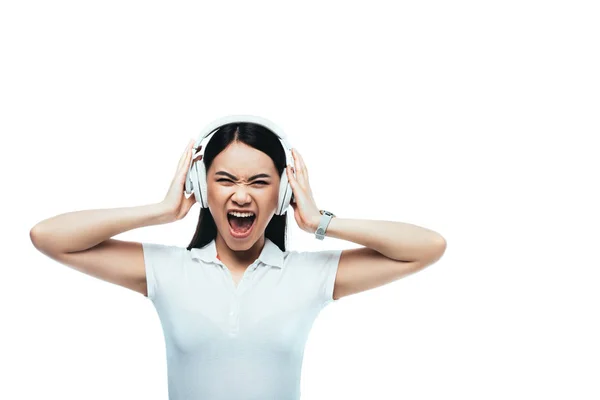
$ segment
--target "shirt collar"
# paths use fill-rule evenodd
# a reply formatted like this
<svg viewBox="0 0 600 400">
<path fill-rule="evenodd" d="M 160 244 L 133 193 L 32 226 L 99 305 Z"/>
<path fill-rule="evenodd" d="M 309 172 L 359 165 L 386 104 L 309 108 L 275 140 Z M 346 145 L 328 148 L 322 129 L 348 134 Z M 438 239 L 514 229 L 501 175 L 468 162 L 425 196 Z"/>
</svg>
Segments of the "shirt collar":
<svg viewBox="0 0 600 400">
<path fill-rule="evenodd" d="M 261 263 L 268 265 L 283 268 L 284 262 L 283 253 L 279 247 L 269 239 L 265 237 L 265 241 L 264 246 L 258 258 Z M 206 262 L 221 263 L 221 261 L 217 258 L 216 243 L 214 238 L 213 240 L 203 247 L 201 248 L 194 248 L 190 249 L 191 257 L 196 260 L 201 260 Z"/>
</svg>

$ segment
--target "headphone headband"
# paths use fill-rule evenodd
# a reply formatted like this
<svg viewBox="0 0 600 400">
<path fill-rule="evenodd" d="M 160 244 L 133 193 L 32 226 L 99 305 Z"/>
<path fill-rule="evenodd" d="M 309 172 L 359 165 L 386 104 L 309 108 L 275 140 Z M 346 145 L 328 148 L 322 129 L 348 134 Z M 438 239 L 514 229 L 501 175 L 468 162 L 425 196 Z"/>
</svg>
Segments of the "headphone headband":
<svg viewBox="0 0 600 400">
<path fill-rule="evenodd" d="M 244 114 L 240 115 L 228 115 L 217 119 L 208 124 L 202 129 L 199 137 L 194 144 L 195 149 L 199 147 L 205 139 L 212 134 L 216 133 L 216 131 L 224 125 L 231 123 L 252 123 L 260 125 L 268 129 L 278 136 L 281 141 L 283 142 L 286 153 L 292 148 L 290 142 L 282 129 L 273 122 L 265 118 L 253 115 Z"/>
</svg>

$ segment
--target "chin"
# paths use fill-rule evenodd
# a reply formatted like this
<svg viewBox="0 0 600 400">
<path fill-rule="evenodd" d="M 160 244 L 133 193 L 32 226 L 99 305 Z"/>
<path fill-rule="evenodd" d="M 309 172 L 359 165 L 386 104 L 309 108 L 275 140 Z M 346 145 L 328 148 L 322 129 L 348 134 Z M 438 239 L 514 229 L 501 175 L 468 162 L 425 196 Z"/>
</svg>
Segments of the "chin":
<svg viewBox="0 0 600 400">
<path fill-rule="evenodd" d="M 229 248 L 235 251 L 241 251 L 250 249 L 257 241 L 260 236 L 257 235 L 256 226 L 253 227 L 252 230 L 248 236 L 244 238 L 236 238 L 231 235 L 229 223 L 222 232 L 221 230 L 221 235 L 224 239 L 227 244 L 228 244 Z"/>
</svg>

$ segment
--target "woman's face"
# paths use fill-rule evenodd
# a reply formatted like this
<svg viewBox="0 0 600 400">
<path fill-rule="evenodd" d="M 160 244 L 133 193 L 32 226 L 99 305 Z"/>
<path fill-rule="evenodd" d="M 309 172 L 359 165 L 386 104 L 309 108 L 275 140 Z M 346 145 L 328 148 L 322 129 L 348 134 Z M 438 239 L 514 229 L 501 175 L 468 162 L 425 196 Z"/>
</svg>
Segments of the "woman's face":
<svg viewBox="0 0 600 400">
<path fill-rule="evenodd" d="M 230 248 L 234 250 L 248 249 L 263 235 L 266 228 L 276 210 L 279 192 L 280 177 L 271 158 L 264 153 L 243 143 L 233 142 L 216 156 L 207 173 L 207 184 L 208 206 L 219 232 Z M 227 215 L 229 209 L 252 211 L 256 216 L 250 236 L 240 239 L 232 236 Z"/>
</svg>

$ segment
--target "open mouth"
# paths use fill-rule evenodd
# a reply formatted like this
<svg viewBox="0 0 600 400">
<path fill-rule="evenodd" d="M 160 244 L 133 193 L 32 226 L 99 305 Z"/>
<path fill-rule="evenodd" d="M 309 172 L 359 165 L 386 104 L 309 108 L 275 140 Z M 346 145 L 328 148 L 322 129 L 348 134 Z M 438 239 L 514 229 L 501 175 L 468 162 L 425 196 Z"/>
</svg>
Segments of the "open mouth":
<svg viewBox="0 0 600 400">
<path fill-rule="evenodd" d="M 230 232 L 234 237 L 239 238 L 243 238 L 248 236 L 252 230 L 255 224 L 256 219 L 256 215 L 248 217 L 238 217 L 228 214 L 227 213 L 227 217 L 229 224 L 230 228 Z"/>
</svg>

